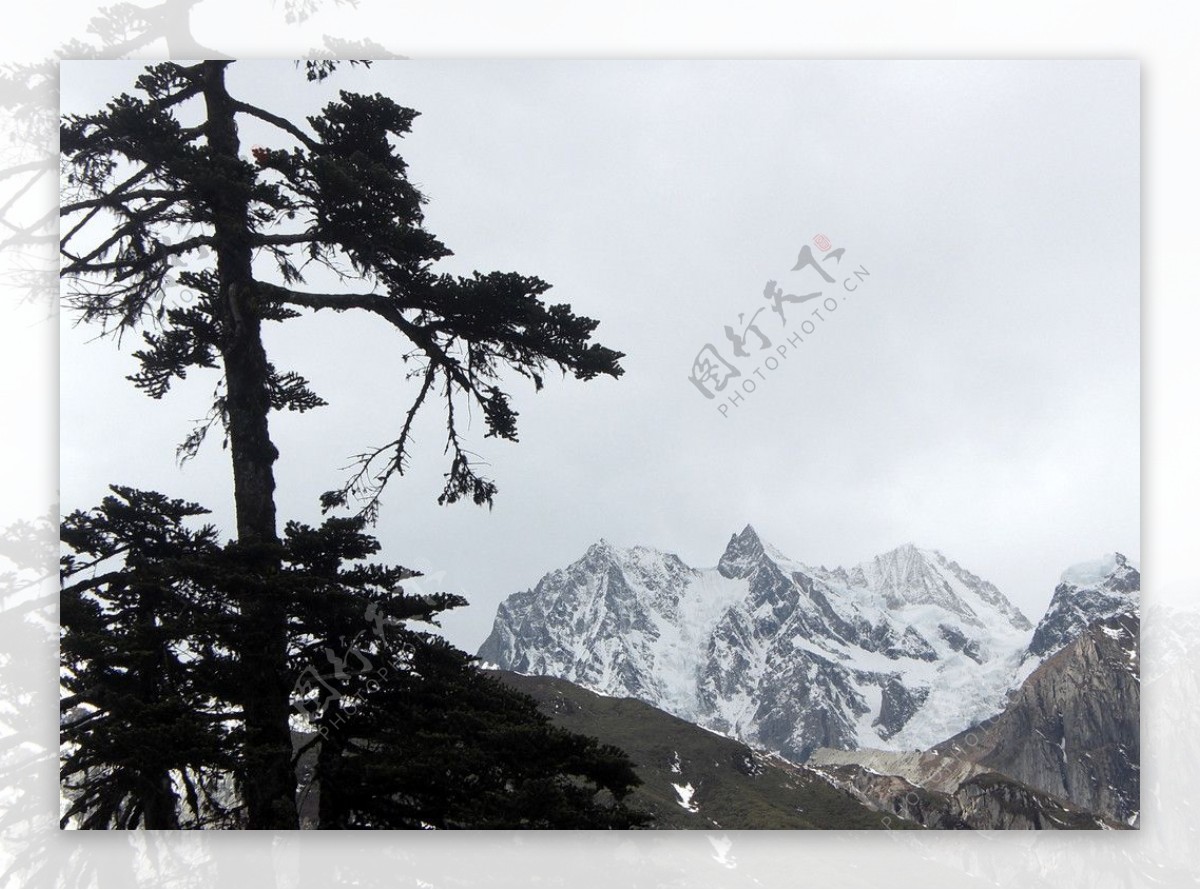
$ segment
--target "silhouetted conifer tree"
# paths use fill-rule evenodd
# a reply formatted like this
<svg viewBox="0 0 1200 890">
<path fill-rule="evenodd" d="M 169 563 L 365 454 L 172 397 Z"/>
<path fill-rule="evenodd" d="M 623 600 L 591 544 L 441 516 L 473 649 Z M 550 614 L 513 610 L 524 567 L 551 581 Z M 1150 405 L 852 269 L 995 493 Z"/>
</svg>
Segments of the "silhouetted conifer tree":
<svg viewBox="0 0 1200 890">
<path fill-rule="evenodd" d="M 643 817 L 622 802 L 639 780 L 623 752 L 553 727 L 530 699 L 477 670 L 471 658 L 431 631 L 438 613 L 465 603 L 454 594 L 407 594 L 401 583 L 416 574 L 404 568 L 365 561 L 379 550 L 360 518 L 330 518 L 317 528 L 289 522 L 273 556 L 279 572 L 263 578 L 238 541 L 220 545 L 212 525 L 191 529 L 187 522 L 208 512 L 198 505 L 116 485 L 97 509 L 71 513 L 62 523 L 62 617 L 64 789 L 70 802 L 62 820 L 90 828 L 195 828 L 244 826 L 250 813 L 231 782 L 260 760 L 244 725 L 253 679 L 245 676 L 238 654 L 247 642 L 241 617 L 255 597 L 278 596 L 289 602 L 287 661 L 306 720 L 298 723 L 288 761 L 302 777 L 297 807 L 306 826 L 325 828 L 621 828 L 643 824 Z"/>
</svg>

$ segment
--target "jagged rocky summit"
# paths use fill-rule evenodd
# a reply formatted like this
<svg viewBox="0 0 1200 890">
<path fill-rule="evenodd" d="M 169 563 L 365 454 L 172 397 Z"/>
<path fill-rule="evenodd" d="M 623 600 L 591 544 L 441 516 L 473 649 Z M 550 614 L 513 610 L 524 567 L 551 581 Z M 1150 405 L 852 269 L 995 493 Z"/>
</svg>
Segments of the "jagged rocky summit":
<svg viewBox="0 0 1200 890">
<path fill-rule="evenodd" d="M 1063 648 L 1095 621 L 1122 613 L 1136 606 L 1140 588 L 1140 573 L 1118 552 L 1099 560 L 1073 566 L 1063 573 L 1044 616 L 1038 624 L 1028 647 L 1026 661 L 1042 659 Z"/>
</svg>

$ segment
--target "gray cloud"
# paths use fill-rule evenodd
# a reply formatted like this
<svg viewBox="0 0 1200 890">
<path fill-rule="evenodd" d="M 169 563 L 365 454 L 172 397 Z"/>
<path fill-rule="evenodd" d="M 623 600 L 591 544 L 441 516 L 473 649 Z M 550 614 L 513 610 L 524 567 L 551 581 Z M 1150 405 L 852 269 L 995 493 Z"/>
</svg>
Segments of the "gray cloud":
<svg viewBox="0 0 1200 890">
<path fill-rule="evenodd" d="M 626 378 L 588 383 L 554 379 L 536 396 L 514 381 L 523 436 L 518 445 L 475 439 L 502 489 L 494 511 L 435 506 L 442 466 L 440 417 L 426 416 L 410 476 L 390 489 L 379 528 L 386 558 L 427 570 L 436 584 L 466 593 L 473 604 L 445 623 L 452 640 L 472 649 L 484 638 L 499 599 L 576 558 L 597 538 L 659 546 L 697 564 L 715 564 L 729 534 L 748 522 L 794 559 L 849 564 L 909 540 L 938 549 L 995 583 L 1036 620 L 1064 566 L 1115 549 L 1139 559 L 1139 188 L 1138 67 L 1128 62 L 384 62 L 309 87 L 288 63 L 239 63 L 234 87 L 296 118 L 342 89 L 378 90 L 422 112 L 403 153 L 429 197 L 428 223 L 455 252 L 449 270 L 510 269 L 540 275 L 555 285 L 549 296 L 601 321 L 599 340 L 628 353 Z M 215 443 L 182 472 L 173 465 L 173 447 L 203 410 L 215 379 L 194 379 L 163 403 L 149 402 L 122 380 L 132 363 L 83 331 L 65 331 L 62 352 L 62 496 L 66 508 L 90 505 L 115 481 L 153 487 L 211 504 L 229 527 L 228 459 Z M 281 516 L 316 519 L 316 494 L 336 483 L 349 454 L 390 437 L 404 388 L 397 341 L 367 320 L 320 316 L 273 329 L 268 344 L 278 364 L 305 372 L 332 405 L 314 414 L 272 420 L 280 446 Z M 786 330 L 761 296 L 765 281 L 821 283 L 790 272 L 799 248 L 819 232 L 847 251 L 839 268 L 866 266 L 872 274 L 726 418 L 686 380 L 697 351 L 709 341 L 729 355 L 722 329 L 761 307 L 761 327 L 777 346 L 812 309 L 795 305 Z M 64 110 L 89 110 L 132 83 L 139 64 L 63 63 Z M 266 135 L 246 125 L 246 146 Z"/>
</svg>

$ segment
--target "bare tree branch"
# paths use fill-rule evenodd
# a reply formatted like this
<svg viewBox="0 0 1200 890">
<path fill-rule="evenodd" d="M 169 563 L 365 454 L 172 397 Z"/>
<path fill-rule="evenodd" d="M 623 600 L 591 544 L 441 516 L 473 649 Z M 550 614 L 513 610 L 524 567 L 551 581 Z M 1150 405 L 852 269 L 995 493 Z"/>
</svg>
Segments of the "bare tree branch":
<svg viewBox="0 0 1200 890">
<path fill-rule="evenodd" d="M 290 134 L 311 151 L 319 154 L 324 146 L 306 134 L 294 124 L 286 119 L 243 101 L 237 101 L 232 104 L 236 111 L 250 115 L 274 126 Z"/>
</svg>

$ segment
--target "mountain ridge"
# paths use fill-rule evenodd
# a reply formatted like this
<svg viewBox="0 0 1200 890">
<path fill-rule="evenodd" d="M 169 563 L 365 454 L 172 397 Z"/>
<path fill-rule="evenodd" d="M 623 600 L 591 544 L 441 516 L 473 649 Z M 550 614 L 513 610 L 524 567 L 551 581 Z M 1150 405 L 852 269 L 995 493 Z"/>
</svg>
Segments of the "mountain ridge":
<svg viewBox="0 0 1200 890">
<path fill-rule="evenodd" d="M 499 607 L 492 631 L 478 652 L 484 661 L 519 672 L 558 676 L 607 695 L 633 695 L 689 720 L 799 760 L 817 747 L 924 746 L 945 738 L 972 719 L 982 719 L 1000 708 L 1011 677 L 1025 655 L 1032 623 L 993 585 L 936 551 L 906 544 L 849 568 L 814 566 L 788 558 L 749 525 L 732 536 L 714 567 L 691 567 L 673 553 L 642 546 L 622 548 L 601 539 L 572 564 L 545 574 L 534 587 L 509 596 Z"/>
<path fill-rule="evenodd" d="M 1035 625 L 993 585 L 937 551 L 907 543 L 849 568 L 810 565 L 788 558 L 748 525 L 732 535 L 715 567 L 694 568 L 674 554 L 646 547 L 621 548 L 600 540 L 576 561 L 503 601 L 479 658 L 520 674 L 553 676 L 605 696 L 632 698 L 789 763 L 817 763 L 830 780 L 870 805 L 933 827 L 1114 828 L 1138 824 L 1137 614 L 1141 575 L 1119 552 L 1064 570 L 1045 613 Z M 918 808 L 907 804 L 912 787 L 920 788 Z"/>
</svg>

